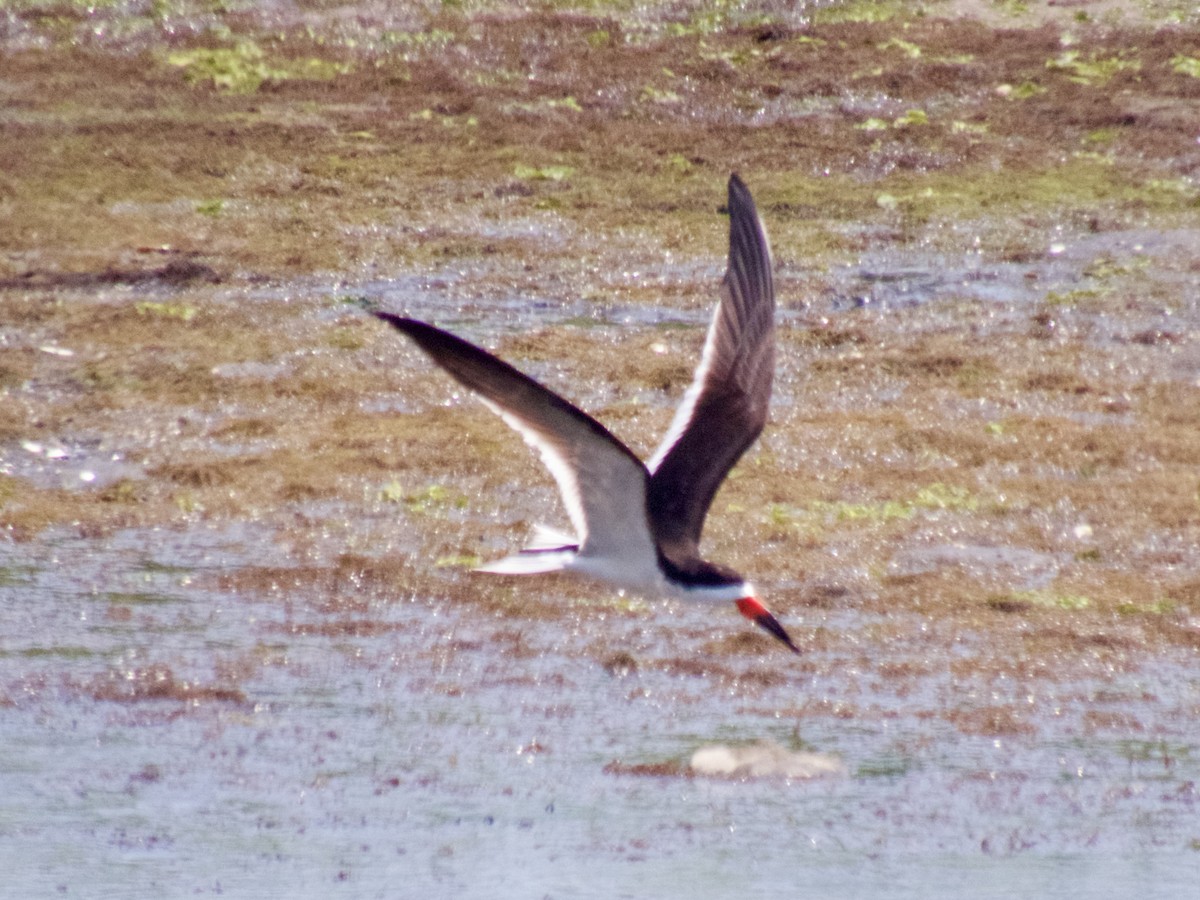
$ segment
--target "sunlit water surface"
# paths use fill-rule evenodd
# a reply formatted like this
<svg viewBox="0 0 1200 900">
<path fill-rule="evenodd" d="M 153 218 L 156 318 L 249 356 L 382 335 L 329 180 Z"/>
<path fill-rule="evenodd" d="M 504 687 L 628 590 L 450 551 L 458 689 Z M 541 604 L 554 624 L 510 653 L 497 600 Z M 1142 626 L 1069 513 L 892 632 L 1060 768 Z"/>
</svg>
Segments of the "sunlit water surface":
<svg viewBox="0 0 1200 900">
<path fill-rule="evenodd" d="M 211 526 L 198 521 L 175 530 L 129 530 L 85 538 L 66 528 L 0 547 L 0 856 L 6 896 L 493 897 L 1187 897 L 1200 882 L 1200 676 L 1187 650 L 1123 669 L 1101 664 L 1072 680 L 1014 681 L 957 673 L 945 647 L 965 657 L 982 650 L 980 635 L 888 646 L 888 662 L 924 674 L 901 684 L 872 666 L 811 651 L 813 675 L 790 674 L 781 650 L 777 681 L 746 686 L 660 666 L 600 665 L 594 641 L 605 640 L 616 655 L 704 660 L 703 643 L 711 629 L 745 627 L 734 616 L 715 624 L 707 611 L 652 604 L 602 615 L 500 622 L 424 596 L 375 596 L 362 629 L 320 612 L 319 597 L 239 588 L 224 576 L 249 566 L 301 564 L 269 523 Z M 1080 283 L 1082 260 L 1123 248 L 1067 242 L 1020 269 L 970 258 L 874 259 L 828 277 L 827 308 L 923 303 L 942 294 L 1019 307 L 1036 269 L 1039 294 Z M 707 312 L 531 303 L 528 298 L 481 298 L 449 323 L 430 279 L 298 288 L 310 296 L 345 293 L 472 330 L 587 314 L 634 327 L 676 319 L 702 328 Z M 760 741 L 836 755 L 848 774 L 812 780 L 688 778 L 685 764 L 700 747 Z M 138 468 L 102 445 L 28 443 L 4 448 L 3 471 L 45 486 L 83 489 L 138 475 Z M 1055 556 L 999 546 L 975 547 L 932 533 L 892 559 L 893 575 L 947 565 L 1005 572 L 1008 582 L 1034 589 L 1055 577 Z M 915 636 L 940 624 L 860 612 L 807 608 L 797 626 L 850 635 L 884 627 Z M 1029 690 L 1029 729 L 957 729 L 938 711 L 1024 703 Z M 1176 252 L 1179 234 L 1078 238 L 1160 256 Z M 1087 727 L 1087 712 L 1138 723 L 1126 739 Z M 777 413 L 784 416 L 797 364 L 785 360 Z M 348 535 L 364 511 L 313 509 L 313 518 L 341 516 Z M 303 562 L 326 566 L 343 548 L 333 541 Z M 834 712 L 797 720 L 786 713 L 808 703 Z M 1172 327 L 1191 327 L 1198 308 L 1189 300 Z M 390 536 L 375 553 L 414 552 Z M 1097 332 L 1121 342 L 1129 321 Z M 1179 371 L 1191 379 L 1195 365 L 1179 357 Z M 807 313 L 784 306 L 784 322 Z"/>
<path fill-rule="evenodd" d="M 900 699 L 857 675 L 800 686 L 814 700 L 894 707 L 895 716 L 806 726 L 805 743 L 843 758 L 848 776 L 813 781 L 727 780 L 629 774 L 609 764 L 682 761 L 703 744 L 765 737 L 793 743 L 792 725 L 762 711 L 797 703 L 793 679 L 747 701 L 700 678 L 681 680 L 653 670 L 614 675 L 577 650 L 586 638 L 557 622 L 523 625 L 519 655 L 488 641 L 494 627 L 418 599 L 377 608 L 375 634 L 331 637 L 292 627 L 288 606 L 220 590 L 213 575 L 273 552 L 270 534 L 198 528 L 190 531 L 127 531 L 99 541 L 61 535 L 5 548 L 0 665 L 6 701 L 0 709 L 0 856 L 10 896 L 136 896 L 773 897 L 798 894 L 826 897 L 1188 896 L 1200 879 L 1198 765 L 1193 723 L 1174 718 L 1197 703 L 1198 677 L 1168 659 L 1128 675 L 1105 673 L 1092 684 L 1056 685 L 1065 697 L 1103 690 L 1109 697 L 1156 695 L 1164 717 L 1146 730 L 1167 736 L 1130 743 L 1077 738 L 1079 709 L 1064 708 L 1059 737 L 1051 719 L 1031 737 L 971 738 L 911 711 L 977 689 L 950 676 L 927 679 L 932 696 Z M 636 644 L 641 630 L 614 616 L 613 645 Z M 844 612 L 830 626 L 863 627 Z M 235 697 L 210 689 L 215 684 L 236 684 Z M 663 608 L 653 616 L 690 615 Z"/>
</svg>

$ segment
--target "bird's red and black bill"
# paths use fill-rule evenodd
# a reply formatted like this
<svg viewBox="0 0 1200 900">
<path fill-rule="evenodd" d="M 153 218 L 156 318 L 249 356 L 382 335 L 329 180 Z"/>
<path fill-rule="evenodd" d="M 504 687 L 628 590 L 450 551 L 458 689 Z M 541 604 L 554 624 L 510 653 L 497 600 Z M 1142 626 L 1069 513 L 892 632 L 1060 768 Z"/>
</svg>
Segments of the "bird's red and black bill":
<svg viewBox="0 0 1200 900">
<path fill-rule="evenodd" d="M 785 629 L 763 604 L 753 597 L 746 597 L 736 601 L 737 606 L 742 615 L 749 619 L 783 643 L 796 654 L 801 654 L 800 650 L 794 643 Z"/>
</svg>

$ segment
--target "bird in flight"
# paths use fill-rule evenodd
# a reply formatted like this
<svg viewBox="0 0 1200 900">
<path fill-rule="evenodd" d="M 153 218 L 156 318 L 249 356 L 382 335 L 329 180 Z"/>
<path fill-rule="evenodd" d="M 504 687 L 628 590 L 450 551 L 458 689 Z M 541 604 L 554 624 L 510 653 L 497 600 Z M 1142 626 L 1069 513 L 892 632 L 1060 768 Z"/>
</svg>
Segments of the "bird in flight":
<svg viewBox="0 0 1200 900">
<path fill-rule="evenodd" d="M 533 448 L 556 480 L 575 535 L 539 527 L 531 544 L 519 554 L 479 567 L 478 571 L 510 575 L 569 572 L 650 597 L 666 597 L 713 603 L 733 602 L 743 615 L 799 654 L 800 650 L 742 575 L 701 558 L 698 543 L 712 499 L 732 467 L 760 434 L 767 420 L 774 365 L 774 292 L 770 246 L 749 190 L 735 173 L 728 182 L 730 233 L 728 265 L 697 370 L 657 451 L 646 464 L 593 417 L 490 353 L 430 324 L 384 312 L 374 314 L 413 340 L 442 370 L 474 392 Z"/>
</svg>

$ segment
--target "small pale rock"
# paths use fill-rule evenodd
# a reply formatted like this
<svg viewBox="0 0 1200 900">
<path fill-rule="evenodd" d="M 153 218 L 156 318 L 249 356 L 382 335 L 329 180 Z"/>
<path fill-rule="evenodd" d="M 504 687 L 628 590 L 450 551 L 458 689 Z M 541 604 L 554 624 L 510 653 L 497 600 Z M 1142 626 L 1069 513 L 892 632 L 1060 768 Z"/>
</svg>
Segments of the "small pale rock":
<svg viewBox="0 0 1200 900">
<path fill-rule="evenodd" d="M 703 746 L 694 752 L 690 764 L 692 771 L 699 775 L 735 777 L 782 777 L 794 779 L 805 779 L 845 775 L 846 769 L 839 757 L 829 754 L 790 751 L 773 741 L 765 740 L 752 744 L 739 746 L 717 745 Z"/>
</svg>

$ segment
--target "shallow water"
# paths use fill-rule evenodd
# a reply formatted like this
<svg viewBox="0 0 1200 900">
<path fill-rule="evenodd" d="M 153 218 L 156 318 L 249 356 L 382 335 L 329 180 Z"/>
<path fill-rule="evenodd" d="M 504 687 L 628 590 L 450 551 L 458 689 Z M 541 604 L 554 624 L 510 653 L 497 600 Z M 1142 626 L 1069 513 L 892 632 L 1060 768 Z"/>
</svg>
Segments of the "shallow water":
<svg viewBox="0 0 1200 900">
<path fill-rule="evenodd" d="M 836 648 L 806 650 L 801 666 L 782 653 L 766 670 L 708 652 L 707 642 L 744 624 L 700 608 L 614 601 L 602 592 L 567 592 L 531 582 L 513 595 L 565 606 L 565 613 L 506 621 L 490 610 L 362 584 L 305 587 L 288 569 L 327 565 L 348 547 L 366 547 L 373 558 L 422 553 L 419 530 L 470 529 L 470 509 L 394 523 L 376 499 L 364 506 L 311 500 L 295 511 L 320 526 L 317 540 L 293 542 L 274 518 L 84 535 L 58 528 L 5 548 L 0 573 L 0 732 L 0 857 L 15 896 L 193 895 L 388 896 L 775 896 L 796 888 L 820 896 L 1184 895 L 1200 876 L 1200 757 L 1195 723 L 1200 677 L 1186 646 L 1147 659 L 1100 643 L 1093 662 L 1059 674 L 1052 649 L 1032 674 L 961 663 L 989 656 L 985 633 L 909 611 L 843 605 L 800 609 L 792 626 L 836 636 Z M 1154 236 L 1108 236 L 1101 248 L 1033 263 L 991 265 L 976 277 L 914 252 L 863 263 L 840 283 L 870 283 L 883 305 L 930 305 L 962 297 L 997 303 L 1000 325 L 1036 293 L 1083 282 L 1082 265 L 1113 246 Z M 1038 596 L 1074 557 L 955 534 L 933 515 L 889 556 L 887 575 L 900 580 L 942 570 Z M 1 463 L 6 474 L 78 492 L 145 475 L 110 436 L 11 445 Z M 702 746 L 763 741 L 840 757 L 849 773 L 841 778 L 723 780 L 686 775 L 686 761 Z M 249 301 L 335 294 L 436 313 L 428 279 L 247 289 Z M 547 325 L 545 307 L 503 298 L 457 305 L 455 322 L 480 333 Z M 708 314 L 634 305 L 601 317 L 637 330 L 675 322 L 701 329 Z M 287 379 L 297 358 L 214 368 L 221 379 Z M 265 563 L 277 566 L 277 582 L 241 589 L 229 576 Z M 857 549 L 829 535 L 827 553 L 847 557 L 844 584 L 875 583 L 849 563 Z M 780 421 L 804 395 L 784 390 L 775 406 Z M 595 308 L 566 305 L 549 314 L 561 323 Z M 1197 311 L 1193 295 L 1173 321 L 1189 329 Z M 1122 738 L 1093 726 L 1097 721 L 1129 722 Z M 443 590 L 474 592 L 476 582 L 450 577 Z M 414 413 L 402 396 L 372 408 Z M 784 382 L 796 376 L 797 360 L 783 360 Z M 311 310 L 318 324 L 330 319 L 329 304 Z M 835 295 L 824 312 L 844 317 Z"/>
<path fill-rule="evenodd" d="M 729 680 L 678 676 L 652 667 L 614 676 L 580 650 L 597 640 L 642 657 L 649 644 L 666 642 L 702 661 L 706 611 L 661 606 L 497 629 L 496 623 L 423 598 L 372 601 L 370 629 L 321 630 L 342 620 L 303 612 L 292 600 L 222 590 L 213 576 L 278 551 L 270 534 L 249 528 L 126 531 L 97 542 L 62 535 L 6 548 L 0 680 L 3 685 L 0 854 L 14 896 L 236 895 L 347 896 L 774 896 L 797 887 L 826 897 L 1035 895 L 1180 897 L 1200 874 L 1195 850 L 1200 760 L 1190 711 L 1200 702 L 1200 678 L 1185 658 L 1166 657 L 1125 671 L 1104 663 L 1076 683 L 1048 682 L 1028 698 L 1030 733 L 972 737 L 940 720 L 936 709 L 987 707 L 1030 685 L 953 673 L 952 661 L 928 658 L 917 637 L 937 623 L 887 620 L 910 639 L 893 642 L 887 664 L 925 667 L 917 683 L 888 679 L 868 660 L 809 658 L 814 674 L 793 672 L 781 655 L 778 682 L 749 692 Z M 768 738 L 794 746 L 797 703 L 859 711 L 802 719 L 804 746 L 839 755 L 850 776 L 806 782 L 771 778 L 743 781 L 635 774 L 637 764 L 683 763 L 703 744 Z M 1147 737 L 1131 741 L 1089 737 L 1080 717 L 1135 709 Z M 868 614 L 812 612 L 803 625 L 861 634 L 880 624 Z"/>
<path fill-rule="evenodd" d="M 838 638 L 807 650 L 801 664 L 781 653 L 766 670 L 708 647 L 744 624 L 706 609 L 615 601 L 582 588 L 514 587 L 518 603 L 562 604 L 566 612 L 508 620 L 472 604 L 361 583 L 304 586 L 302 567 L 327 567 L 349 547 L 378 558 L 424 553 L 416 530 L 459 531 L 472 527 L 470 509 L 396 525 L 376 499 L 364 506 L 308 500 L 294 511 L 319 526 L 317 538 L 298 543 L 271 517 L 84 535 L 63 527 L 5 547 L 0 573 L 0 727 L 7 738 L 0 749 L 0 858 L 15 896 L 231 895 L 236 896 L 612 896 L 774 897 L 797 888 L 823 897 L 1052 895 L 1180 897 L 1200 878 L 1200 754 L 1195 723 L 1200 677 L 1186 645 L 1147 659 L 1106 637 L 1091 662 L 1059 675 L 1053 649 L 1032 673 L 963 663 L 989 657 L 985 634 L 907 610 L 839 605 L 800 609 L 792 626 Z M 908 253 L 894 269 L 865 264 L 848 278 L 889 292 L 883 303 L 930 305 L 963 297 L 998 303 L 1002 322 L 1035 280 L 1043 292 L 1082 281 L 1094 247 L 1068 267 L 1061 258 L 1035 264 L 991 266 L 983 278 L 948 270 L 940 257 Z M 935 515 L 890 556 L 887 577 L 900 580 L 951 568 L 979 585 L 999 584 L 1038 596 L 1073 557 L 948 532 Z M 120 439 L 88 438 L 12 445 L 2 470 L 40 485 L 85 490 L 146 474 L 122 455 Z M 700 747 L 762 741 L 836 756 L 848 774 L 815 780 L 704 778 L 687 774 L 687 762 Z M 248 289 L 251 302 L 339 292 L 397 308 L 430 303 L 427 278 L 348 285 L 316 284 Z M 457 307 L 467 333 L 571 319 L 590 309 L 492 299 Z M 707 314 L 643 306 L 608 310 L 600 318 L 629 327 L 703 326 Z M 214 367 L 221 379 L 285 379 L 298 357 Z M 270 563 L 275 581 L 242 587 L 235 576 Z M 439 590 L 468 597 L 480 583 L 449 574 Z M 828 535 L 827 553 L 852 558 L 857 547 Z M 411 414 L 404 397 L 367 406 Z M 873 582 L 847 563 L 843 583 Z M 797 397 L 785 390 L 777 405 L 780 420 Z M 1096 722 L 1129 723 L 1119 739 Z M 312 310 L 322 328 L 331 316 L 325 304 Z M 1197 307 L 1188 304 L 1173 320 L 1191 322 Z M 844 316 L 835 295 L 824 312 Z M 805 595 L 809 583 L 777 585 Z"/>
</svg>

